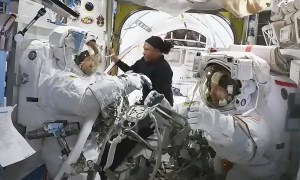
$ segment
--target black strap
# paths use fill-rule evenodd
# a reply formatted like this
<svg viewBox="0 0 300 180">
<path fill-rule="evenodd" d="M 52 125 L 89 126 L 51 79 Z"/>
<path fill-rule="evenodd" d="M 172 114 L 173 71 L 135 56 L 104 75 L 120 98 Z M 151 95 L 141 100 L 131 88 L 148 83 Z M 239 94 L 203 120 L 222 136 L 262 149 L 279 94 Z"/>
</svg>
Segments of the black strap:
<svg viewBox="0 0 300 180">
<path fill-rule="evenodd" d="M 31 97 L 27 97 L 26 100 L 28 102 L 38 102 L 39 100 L 39 98 Z"/>
</svg>

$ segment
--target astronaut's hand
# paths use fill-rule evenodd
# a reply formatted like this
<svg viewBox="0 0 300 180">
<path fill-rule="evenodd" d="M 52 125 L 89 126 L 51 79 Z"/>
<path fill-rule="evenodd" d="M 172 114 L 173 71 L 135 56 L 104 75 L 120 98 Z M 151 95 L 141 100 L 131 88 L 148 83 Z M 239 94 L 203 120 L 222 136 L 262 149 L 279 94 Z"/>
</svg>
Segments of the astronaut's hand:
<svg viewBox="0 0 300 180">
<path fill-rule="evenodd" d="M 149 87 L 149 89 L 152 89 L 152 85 L 151 81 L 147 76 L 140 74 L 128 72 L 127 72 L 124 74 L 120 75 L 120 77 L 123 81 L 125 84 L 125 88 L 126 94 L 128 94 L 135 90 L 139 90 L 142 89 L 143 85 L 145 85 Z"/>
<path fill-rule="evenodd" d="M 113 48 L 110 48 L 109 50 L 109 54 L 111 58 L 112 61 L 116 63 L 117 61 L 118 63 L 119 59 L 115 54 L 115 52 Z"/>
<path fill-rule="evenodd" d="M 209 108 L 205 106 L 203 107 L 199 107 L 199 105 L 193 105 L 189 108 L 188 117 L 188 122 L 191 128 L 192 129 L 196 130 L 198 129 L 203 130 L 207 132 L 210 132 L 213 128 L 213 122 L 216 114 L 217 115 L 214 110 Z"/>
<path fill-rule="evenodd" d="M 154 90 L 155 91 L 152 91 L 148 94 L 146 98 L 145 97 L 144 105 L 146 105 L 151 107 L 162 102 L 164 98 L 164 95 L 159 93 L 158 92 Z"/>
</svg>

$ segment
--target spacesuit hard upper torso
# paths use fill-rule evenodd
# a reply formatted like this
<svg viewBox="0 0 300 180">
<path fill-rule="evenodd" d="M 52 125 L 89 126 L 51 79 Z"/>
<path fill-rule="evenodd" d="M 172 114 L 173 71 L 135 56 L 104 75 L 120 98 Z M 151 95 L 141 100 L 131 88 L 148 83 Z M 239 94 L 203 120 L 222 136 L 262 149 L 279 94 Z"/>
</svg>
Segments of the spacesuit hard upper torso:
<svg viewBox="0 0 300 180">
<path fill-rule="evenodd" d="M 203 109 L 202 114 L 203 122 L 210 126 L 209 131 L 204 132 L 206 139 L 216 152 L 215 165 L 215 169 L 217 173 L 225 172 L 222 169 L 222 160 L 227 160 L 233 163 L 232 168 L 227 172 L 226 180 L 253 180 L 260 179 L 269 180 L 278 179 L 286 170 L 288 162 L 289 146 L 289 135 L 285 130 L 285 118 L 287 110 L 287 95 L 295 90 L 295 85 L 288 77 L 271 76 L 270 81 L 270 87 L 269 92 L 261 96 L 266 98 L 259 98 L 256 109 L 246 115 L 242 115 L 243 112 L 236 114 L 232 112 L 223 113 L 217 110 L 207 107 L 201 99 L 201 97 L 194 98 L 194 102 L 200 106 L 198 107 Z M 186 103 L 175 106 L 174 109 L 181 114 L 188 114 L 187 109 L 191 104 Z M 252 99 L 253 101 L 251 107 L 255 106 L 256 93 Z"/>
</svg>

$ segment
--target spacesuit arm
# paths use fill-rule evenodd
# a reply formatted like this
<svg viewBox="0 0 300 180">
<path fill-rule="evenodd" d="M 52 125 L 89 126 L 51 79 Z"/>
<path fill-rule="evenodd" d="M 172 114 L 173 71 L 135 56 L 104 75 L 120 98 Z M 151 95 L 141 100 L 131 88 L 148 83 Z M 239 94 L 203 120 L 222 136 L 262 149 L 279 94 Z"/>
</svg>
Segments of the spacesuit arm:
<svg viewBox="0 0 300 180">
<path fill-rule="evenodd" d="M 107 77 L 107 78 L 97 81 L 87 88 L 90 90 L 97 101 L 100 109 L 102 109 L 113 103 L 114 101 L 118 100 L 121 96 L 125 95 L 125 86 L 122 82 L 121 80 L 116 77 Z"/>
<path fill-rule="evenodd" d="M 151 90 L 152 87 L 151 80 L 144 75 L 133 73 L 126 74 L 128 73 L 118 76 L 106 76 L 106 78 L 104 78 L 92 84 L 89 88 L 90 89 L 97 100 L 99 104 L 101 109 L 105 108 L 108 104 L 109 105 L 120 98 L 122 96 L 130 94 L 133 91 L 138 89 L 142 89 L 143 85 L 147 85 Z"/>
<path fill-rule="evenodd" d="M 39 94 L 40 98 L 39 101 L 39 106 L 47 111 L 60 115 L 69 116 L 78 116 L 83 117 L 87 116 L 90 112 L 95 111 L 100 111 L 98 103 L 90 90 L 86 90 L 89 85 L 88 82 L 74 76 L 70 76 L 63 74 L 59 73 L 55 76 L 47 79 L 40 85 L 39 90 Z"/>
<path fill-rule="evenodd" d="M 99 112 L 104 108 L 112 103 L 117 101 L 121 96 L 126 95 L 137 89 L 141 89 L 144 83 L 151 87 L 151 83 L 150 79 L 143 75 L 135 74 L 136 73 L 125 74 L 119 77 L 113 76 L 106 76 L 101 79 L 100 78 L 92 84 L 85 79 L 77 76 L 72 73 L 59 72 L 55 76 L 47 78 L 39 87 L 39 92 L 40 96 L 39 105 L 46 110 L 50 110 L 55 113 L 66 116 L 78 116 L 85 117 L 91 113 L 89 112 Z"/>
<path fill-rule="evenodd" d="M 233 116 L 221 114 L 218 110 L 208 108 L 204 108 L 199 110 L 197 120 L 190 118 L 195 115 L 189 113 L 189 122 L 193 128 L 201 129 L 205 131 L 205 136 L 210 144 L 219 156 L 232 162 L 240 164 L 250 164 L 255 163 L 256 165 L 258 161 L 262 163 L 267 163 L 267 160 L 262 156 L 265 152 L 269 145 L 269 139 L 268 128 L 263 121 L 256 121 L 249 117 L 245 117 L 237 118 Z"/>
</svg>

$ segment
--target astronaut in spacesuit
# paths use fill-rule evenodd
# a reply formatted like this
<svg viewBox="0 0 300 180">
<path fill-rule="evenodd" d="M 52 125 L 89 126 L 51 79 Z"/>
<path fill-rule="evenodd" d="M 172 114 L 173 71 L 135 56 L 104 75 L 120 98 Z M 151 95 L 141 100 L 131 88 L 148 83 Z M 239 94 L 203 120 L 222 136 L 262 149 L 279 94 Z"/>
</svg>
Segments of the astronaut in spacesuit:
<svg viewBox="0 0 300 180">
<path fill-rule="evenodd" d="M 181 114 L 186 114 L 189 123 L 192 129 L 199 129 L 204 131 L 204 134 L 210 145 L 216 151 L 215 166 L 216 172 L 226 174 L 226 180 L 254 180 L 258 179 L 262 180 L 280 179 L 286 170 L 289 148 L 289 136 L 284 128 L 285 118 L 287 107 L 286 95 L 295 90 L 293 82 L 287 77 L 270 75 L 270 67 L 267 62 L 252 53 L 217 52 L 201 56 L 201 62 L 199 66 L 202 71 L 200 78 L 194 98 L 187 103 L 173 108 Z M 157 92 L 152 91 L 146 99 L 144 104 L 151 105 L 160 96 Z M 167 104 L 166 100 L 163 99 L 160 103 Z"/>
<path fill-rule="evenodd" d="M 49 38 L 53 50 L 53 54 L 56 59 L 56 65 L 62 69 L 53 71 L 54 73 L 45 78 L 39 86 L 40 107 L 44 111 L 45 121 L 54 120 L 68 120 L 68 122 L 78 122 L 82 125 L 88 116 L 92 113 L 99 113 L 107 106 L 112 104 L 122 96 L 128 94 L 137 89 L 141 89 L 144 83 L 151 87 L 151 81 L 145 76 L 134 73 L 130 73 L 119 76 L 111 76 L 97 73 L 97 68 L 101 62 L 99 49 L 93 36 L 89 36 L 89 33 L 79 28 L 63 27 L 59 27 L 53 31 Z M 42 149 L 42 155 L 48 170 L 51 178 L 56 176 L 63 162 L 61 151 L 62 150 L 57 142 L 56 138 L 44 138 Z M 92 138 L 86 142 L 84 149 L 84 155 L 87 160 L 92 160 L 96 161 L 98 157 L 98 145 L 93 135 Z M 72 150 L 78 136 L 74 135 L 65 139 Z M 60 41 L 63 45 L 59 45 Z M 77 42 L 82 41 L 82 44 Z"/>
</svg>

